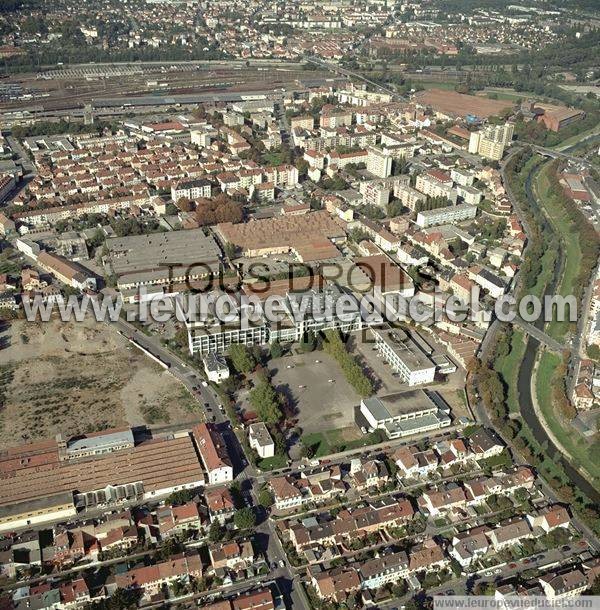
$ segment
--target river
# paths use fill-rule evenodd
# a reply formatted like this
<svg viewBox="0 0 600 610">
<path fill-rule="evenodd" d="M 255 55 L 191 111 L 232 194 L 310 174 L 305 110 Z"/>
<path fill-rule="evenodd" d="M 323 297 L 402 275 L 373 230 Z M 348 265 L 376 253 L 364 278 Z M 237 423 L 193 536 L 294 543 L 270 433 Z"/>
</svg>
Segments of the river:
<svg viewBox="0 0 600 610">
<path fill-rule="evenodd" d="M 534 410 L 531 389 L 531 381 L 539 347 L 539 341 L 529 336 L 524 356 L 519 371 L 517 385 L 518 400 L 522 417 L 529 427 L 538 442 L 547 445 L 547 455 L 561 465 L 569 479 L 595 504 L 600 504 L 600 492 L 566 460 L 563 454 L 555 445 L 538 419 Z M 552 294 L 559 279 L 562 264 L 555 265 L 553 278 L 545 290 L 545 294 Z M 538 171 L 534 171 L 529 174 L 525 183 L 525 189 L 528 199 L 535 201 L 531 188 L 532 178 Z M 544 320 L 542 316 L 533 324 L 542 331 L 544 327 Z"/>
</svg>

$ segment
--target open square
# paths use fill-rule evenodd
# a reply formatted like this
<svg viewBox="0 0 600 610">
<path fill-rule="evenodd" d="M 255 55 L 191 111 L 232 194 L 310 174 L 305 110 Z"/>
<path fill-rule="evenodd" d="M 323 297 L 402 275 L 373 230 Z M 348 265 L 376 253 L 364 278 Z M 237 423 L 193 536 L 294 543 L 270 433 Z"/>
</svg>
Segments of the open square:
<svg viewBox="0 0 600 610">
<path fill-rule="evenodd" d="M 298 422 L 304 433 L 320 432 L 324 430 L 354 427 L 354 409 L 360 402 L 360 397 L 343 377 L 339 366 L 333 358 L 322 351 L 315 351 L 304 354 L 296 354 L 271 361 L 272 381 L 277 390 L 284 394 L 297 412 Z"/>
</svg>

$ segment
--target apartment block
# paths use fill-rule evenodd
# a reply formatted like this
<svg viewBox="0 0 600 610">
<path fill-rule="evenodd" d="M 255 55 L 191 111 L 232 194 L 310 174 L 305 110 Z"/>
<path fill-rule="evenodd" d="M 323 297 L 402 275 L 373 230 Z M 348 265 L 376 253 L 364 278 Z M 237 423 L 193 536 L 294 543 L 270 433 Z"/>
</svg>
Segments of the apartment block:
<svg viewBox="0 0 600 610">
<path fill-rule="evenodd" d="M 360 191 L 363 196 L 363 203 L 366 205 L 371 205 L 385 209 L 390 199 L 391 190 L 384 182 L 376 181 L 361 182 Z"/>
<path fill-rule="evenodd" d="M 456 223 L 475 218 L 477 213 L 477 207 L 467 203 L 430 210 L 425 210 L 418 213 L 416 221 L 416 224 L 423 228 L 427 228 L 436 225 Z"/>
<path fill-rule="evenodd" d="M 457 199 L 457 194 L 456 190 L 452 188 L 453 184 L 451 177 L 444 172 L 437 170 L 431 170 L 422 174 L 417 177 L 415 186 L 418 191 L 430 197 L 443 197 L 455 203 Z"/>
<path fill-rule="evenodd" d="M 367 170 L 374 175 L 381 178 L 386 178 L 391 175 L 392 167 L 392 156 L 378 148 L 373 146 L 368 147 L 367 164 Z"/>
<path fill-rule="evenodd" d="M 503 125 L 491 125 L 487 126 L 481 131 L 471 133 L 469 143 L 468 152 L 474 154 L 478 154 L 483 157 L 493 160 L 500 160 L 504 153 L 505 147 L 509 145 L 512 139 L 514 131 L 514 126 L 511 122 Z"/>
<path fill-rule="evenodd" d="M 205 179 L 200 179 L 196 180 L 186 180 L 178 182 L 171 187 L 171 197 L 174 202 L 182 198 L 192 199 L 205 198 L 209 198 L 211 195 L 211 183 Z"/>
<path fill-rule="evenodd" d="M 394 196 L 401 201 L 401 203 L 412 211 L 415 211 L 417 207 L 420 203 L 425 203 L 428 197 L 423 193 L 409 186 L 401 184 L 397 184 L 394 189 Z"/>
</svg>

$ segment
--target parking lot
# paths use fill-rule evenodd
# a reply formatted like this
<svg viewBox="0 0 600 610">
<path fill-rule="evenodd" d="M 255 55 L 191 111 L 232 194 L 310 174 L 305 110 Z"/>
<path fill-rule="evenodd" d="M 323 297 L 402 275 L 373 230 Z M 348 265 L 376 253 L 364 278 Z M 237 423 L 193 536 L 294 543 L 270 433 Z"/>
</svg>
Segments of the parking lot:
<svg viewBox="0 0 600 610">
<path fill-rule="evenodd" d="M 390 366 L 385 364 L 375 349 L 375 342 L 370 331 L 353 333 L 351 339 L 351 345 L 355 353 L 361 361 L 364 369 L 368 372 L 375 383 L 376 393 L 379 395 L 386 395 L 408 390 L 409 386 L 401 381 Z"/>
<path fill-rule="evenodd" d="M 354 427 L 354 407 L 360 403 L 360 398 L 344 378 L 338 365 L 330 356 L 319 350 L 305 354 L 296 354 L 276 359 L 270 362 L 274 386 L 288 397 L 289 403 L 295 407 L 300 426 L 305 433 L 320 432 L 330 429 Z"/>
</svg>

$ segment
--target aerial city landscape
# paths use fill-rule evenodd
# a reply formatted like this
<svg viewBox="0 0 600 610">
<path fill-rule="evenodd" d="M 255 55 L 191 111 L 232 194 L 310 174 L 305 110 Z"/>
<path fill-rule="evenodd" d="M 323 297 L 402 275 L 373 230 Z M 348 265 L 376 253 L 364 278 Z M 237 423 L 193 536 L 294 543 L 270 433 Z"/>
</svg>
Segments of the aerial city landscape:
<svg viewBox="0 0 600 610">
<path fill-rule="evenodd" d="M 441 610 L 446 607 L 494 608 L 486 600 L 528 607 L 537 600 L 571 609 L 600 593 L 600 5 L 594 0 L 368 0 L 0 0 L 0 610 L 121 610 L 139 607 L 220 610 Z"/>
</svg>

